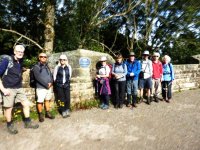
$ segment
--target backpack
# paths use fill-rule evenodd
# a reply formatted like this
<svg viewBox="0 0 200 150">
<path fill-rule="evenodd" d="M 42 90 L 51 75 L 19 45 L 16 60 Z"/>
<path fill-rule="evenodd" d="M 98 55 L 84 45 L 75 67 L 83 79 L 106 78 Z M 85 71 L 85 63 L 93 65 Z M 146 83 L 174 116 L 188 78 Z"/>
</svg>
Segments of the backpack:
<svg viewBox="0 0 200 150">
<path fill-rule="evenodd" d="M 35 65 L 34 65 L 30 68 L 30 72 L 29 75 L 30 79 L 29 86 L 32 88 L 36 88 L 36 79 L 35 78 L 33 68 L 34 70 Z"/>
<path fill-rule="evenodd" d="M 0 55 L 0 65 L 2 63 L 3 59 L 7 59 L 9 61 L 8 64 L 8 65 L 3 75 L 2 74 L 2 78 L 4 75 L 7 75 L 8 69 L 13 67 L 14 64 L 13 61 L 12 57 L 8 55 Z"/>
</svg>

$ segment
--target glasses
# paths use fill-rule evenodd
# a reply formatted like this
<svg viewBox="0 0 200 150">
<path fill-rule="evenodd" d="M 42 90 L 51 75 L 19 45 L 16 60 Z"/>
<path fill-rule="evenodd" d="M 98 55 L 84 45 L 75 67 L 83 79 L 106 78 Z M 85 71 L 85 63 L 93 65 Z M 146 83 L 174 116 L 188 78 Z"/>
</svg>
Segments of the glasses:
<svg viewBox="0 0 200 150">
<path fill-rule="evenodd" d="M 66 59 L 60 59 L 60 61 L 66 61 Z"/>
<path fill-rule="evenodd" d="M 47 58 L 47 56 L 38 56 L 41 58 Z"/>
</svg>

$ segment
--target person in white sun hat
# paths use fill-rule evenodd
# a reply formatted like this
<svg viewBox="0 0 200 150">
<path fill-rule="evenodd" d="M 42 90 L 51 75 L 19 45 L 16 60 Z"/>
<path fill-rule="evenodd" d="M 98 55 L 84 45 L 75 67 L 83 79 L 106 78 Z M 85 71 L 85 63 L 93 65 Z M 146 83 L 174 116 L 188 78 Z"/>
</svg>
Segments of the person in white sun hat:
<svg viewBox="0 0 200 150">
<path fill-rule="evenodd" d="M 59 106 L 59 110 L 61 113 L 63 118 L 69 117 L 70 115 L 70 100 L 71 102 L 70 93 L 70 81 L 72 74 L 72 69 L 70 65 L 69 64 L 68 59 L 66 55 L 62 54 L 59 58 L 59 62 L 57 66 L 55 67 L 53 77 L 54 75 L 55 87 L 57 98 L 57 103 Z"/>
<path fill-rule="evenodd" d="M 151 105 L 150 104 L 150 93 L 151 95 L 150 90 L 152 87 L 152 73 L 153 69 L 152 66 L 152 62 L 153 61 L 149 60 L 149 55 L 150 57 L 149 51 L 145 50 L 142 55 L 141 66 L 141 71 L 139 75 L 139 81 L 140 97 L 140 102 L 144 101 L 143 100 L 143 90 L 146 89 L 147 91 L 147 104 Z"/>
<path fill-rule="evenodd" d="M 100 108 L 104 110 L 108 109 L 109 107 L 109 102 L 110 96 L 109 96 L 111 93 L 109 81 L 110 68 L 107 64 L 107 58 L 104 56 L 102 56 L 99 61 L 100 61 L 100 67 L 97 71 L 96 77 L 97 83 L 97 88 L 100 99 Z"/>
</svg>

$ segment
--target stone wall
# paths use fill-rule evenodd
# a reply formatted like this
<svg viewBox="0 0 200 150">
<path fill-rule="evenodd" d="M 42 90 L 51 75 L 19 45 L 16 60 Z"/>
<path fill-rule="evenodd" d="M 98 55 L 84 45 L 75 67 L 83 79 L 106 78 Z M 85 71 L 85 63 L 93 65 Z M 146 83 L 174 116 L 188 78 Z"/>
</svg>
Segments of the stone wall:
<svg viewBox="0 0 200 150">
<path fill-rule="evenodd" d="M 79 101 L 94 99 L 95 97 L 95 90 L 93 85 L 93 81 L 96 71 L 96 64 L 101 56 L 107 56 L 109 63 L 113 63 L 114 61 L 112 57 L 110 55 L 103 53 L 80 49 L 75 51 L 65 52 L 61 54 L 65 54 L 68 56 L 69 62 L 72 67 L 73 71 L 71 81 L 71 97 L 72 103 L 81 102 Z M 173 83 L 173 91 L 178 91 L 191 89 L 200 87 L 200 64 L 187 64 L 183 65 L 174 65 L 175 75 L 175 80 Z M 35 99 L 34 90 L 28 86 L 29 84 L 29 70 L 28 70 L 23 74 L 24 80 L 24 85 L 26 92 L 27 96 L 31 99 Z M 56 60 L 57 62 L 61 53 L 57 53 L 52 55 L 49 57 L 49 64 L 53 72 L 53 69 L 56 65 Z M 79 61 L 80 58 L 88 58 L 92 61 L 91 62 L 90 66 L 84 68 L 80 66 Z"/>
</svg>

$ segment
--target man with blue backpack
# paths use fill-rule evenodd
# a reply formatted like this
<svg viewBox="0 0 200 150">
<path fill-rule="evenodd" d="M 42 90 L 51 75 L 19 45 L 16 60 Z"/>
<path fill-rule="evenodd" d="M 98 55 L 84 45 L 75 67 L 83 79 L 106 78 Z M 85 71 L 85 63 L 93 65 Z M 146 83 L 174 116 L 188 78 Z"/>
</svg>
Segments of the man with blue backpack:
<svg viewBox="0 0 200 150">
<path fill-rule="evenodd" d="M 14 127 L 14 125 L 12 121 L 12 110 L 14 106 L 15 103 L 21 103 L 23 107 L 24 118 L 25 128 L 30 128 L 35 129 L 39 127 L 39 125 L 37 124 L 33 124 L 30 118 L 30 110 L 31 102 L 28 100 L 22 87 L 22 59 L 24 55 L 24 51 L 25 49 L 23 45 L 16 45 L 14 48 L 14 55 L 12 56 L 8 56 L 3 58 L 0 63 L 0 77 L 1 75 L 0 89 L 2 94 L 4 114 L 7 122 L 7 128 L 9 133 L 12 134 L 17 134 L 18 130 Z"/>
<path fill-rule="evenodd" d="M 136 106 L 138 91 L 138 77 L 141 70 L 141 65 L 139 60 L 138 62 L 135 58 L 135 54 L 134 52 L 130 52 L 129 57 L 129 59 L 125 62 L 127 66 L 126 84 L 127 92 L 127 98 L 128 104 L 127 102 L 127 107 L 129 107 L 131 102 L 131 96 L 132 98 L 132 108 L 134 107 L 138 107 Z"/>
</svg>

